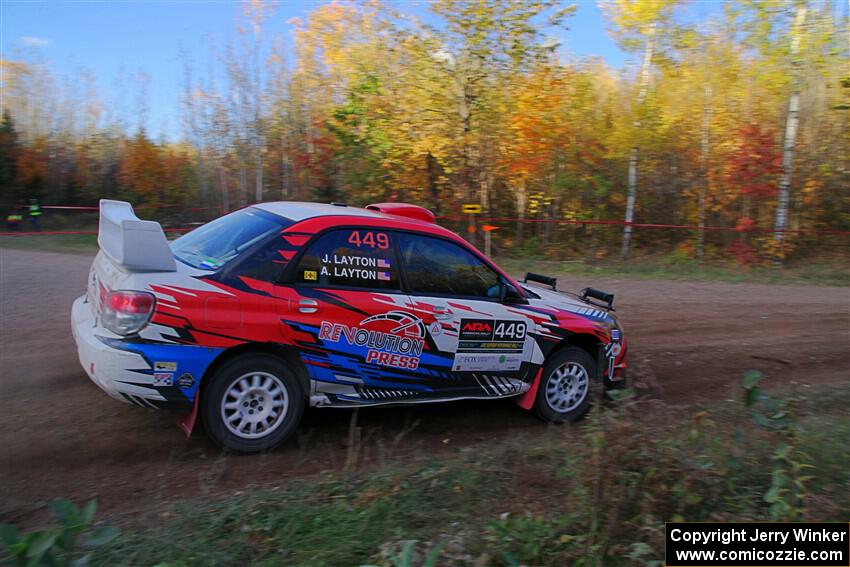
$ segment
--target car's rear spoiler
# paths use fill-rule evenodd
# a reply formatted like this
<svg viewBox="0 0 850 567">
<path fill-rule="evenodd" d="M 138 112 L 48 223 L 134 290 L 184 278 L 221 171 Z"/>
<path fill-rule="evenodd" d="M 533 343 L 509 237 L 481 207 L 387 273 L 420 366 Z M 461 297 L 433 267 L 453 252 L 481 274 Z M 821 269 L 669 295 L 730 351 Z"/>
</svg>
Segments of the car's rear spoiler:
<svg viewBox="0 0 850 567">
<path fill-rule="evenodd" d="M 129 202 L 100 199 L 100 215 L 98 241 L 99 247 L 113 262 L 131 271 L 176 271 L 176 262 L 161 226 L 158 222 L 141 220 L 135 214 L 132 206 Z"/>
</svg>

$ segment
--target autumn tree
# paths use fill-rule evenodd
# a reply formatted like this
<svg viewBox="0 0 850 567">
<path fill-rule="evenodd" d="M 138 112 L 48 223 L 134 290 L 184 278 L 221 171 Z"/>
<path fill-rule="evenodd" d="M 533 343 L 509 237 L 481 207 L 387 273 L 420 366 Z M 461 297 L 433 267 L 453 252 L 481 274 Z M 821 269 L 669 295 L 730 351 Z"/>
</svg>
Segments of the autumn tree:
<svg viewBox="0 0 850 567">
<path fill-rule="evenodd" d="M 13 186 L 17 176 L 17 162 L 20 151 L 20 147 L 18 139 L 18 135 L 14 127 L 13 120 L 8 110 L 4 110 L 2 116 L 2 122 L 0 124 L 0 201 L 8 205 L 8 201 L 14 200 L 16 196 Z"/>
<path fill-rule="evenodd" d="M 521 76 L 533 64 L 546 56 L 556 47 L 555 43 L 545 41 L 544 29 L 558 29 L 576 6 L 561 7 L 555 0 L 439 0 L 430 7 L 444 22 L 443 28 L 434 31 L 442 40 L 441 53 L 454 90 L 453 103 L 457 128 L 456 136 L 460 146 L 460 158 L 456 167 L 458 191 L 466 202 L 478 201 L 488 209 L 489 193 L 493 180 L 488 174 L 496 157 L 495 147 L 498 142 L 499 130 L 491 127 L 498 121 L 498 99 L 513 76 Z"/>
<path fill-rule="evenodd" d="M 671 31 L 671 16 L 677 0 L 647 0 L 639 2 L 632 2 L 628 0 L 617 0 L 602 5 L 614 26 L 616 35 L 625 49 L 632 51 L 642 48 L 642 54 L 638 77 L 635 104 L 633 141 L 629 155 L 628 188 L 625 216 L 626 225 L 624 229 L 621 255 L 624 259 L 628 257 L 631 239 L 637 189 L 638 166 L 641 130 L 641 115 L 649 86 L 654 57 L 663 46 Z"/>
</svg>

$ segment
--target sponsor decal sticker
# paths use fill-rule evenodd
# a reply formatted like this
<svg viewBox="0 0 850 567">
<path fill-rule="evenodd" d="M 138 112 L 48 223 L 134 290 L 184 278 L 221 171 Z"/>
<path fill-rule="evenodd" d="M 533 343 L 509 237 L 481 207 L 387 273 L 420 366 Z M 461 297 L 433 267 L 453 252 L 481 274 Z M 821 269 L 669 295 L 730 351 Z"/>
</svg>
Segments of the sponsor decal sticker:
<svg viewBox="0 0 850 567">
<path fill-rule="evenodd" d="M 337 254 L 324 254 L 320 275 L 334 277 L 378 281 L 391 281 L 393 275 L 389 270 L 391 266 L 388 260 L 366 256 Z M 308 278 L 305 271 L 305 280 Z"/>
<path fill-rule="evenodd" d="M 461 319 L 459 336 L 458 353 L 470 352 L 511 353 L 522 353 L 528 325 L 524 321 L 510 320 L 472 319 Z"/>
<path fill-rule="evenodd" d="M 384 249 L 384 250 L 389 248 L 389 239 L 387 233 L 369 231 L 363 232 L 355 230 L 351 232 L 347 241 L 358 248 L 362 246 L 372 248 Z"/>
<path fill-rule="evenodd" d="M 153 387 L 169 387 L 173 385 L 173 373 L 169 372 L 156 372 L 153 376 Z"/>
<path fill-rule="evenodd" d="M 426 325 L 417 317 L 408 313 L 399 311 L 391 311 L 385 314 L 372 316 L 362 320 L 357 327 L 322 321 L 318 338 L 327 342 L 336 343 L 343 341 L 349 345 L 366 348 L 365 361 L 369 363 L 403 369 L 414 370 L 418 368 L 425 341 Z"/>
<path fill-rule="evenodd" d="M 459 340 L 485 340 L 492 339 L 493 335 L 493 320 L 469 319 L 462 319 Z"/>
<path fill-rule="evenodd" d="M 180 375 L 180 376 L 177 382 L 178 386 L 182 389 L 188 389 L 192 388 L 195 382 L 193 375 L 187 372 Z"/>
<path fill-rule="evenodd" d="M 437 321 L 435 321 L 430 324 L 429 329 L 430 333 L 434 336 L 441 334 L 442 330 L 442 325 Z"/>
<path fill-rule="evenodd" d="M 364 256 L 350 255 L 325 254 L 321 261 L 326 264 L 330 263 L 339 266 L 352 266 L 370 268 L 380 267 L 376 258 Z"/>
<path fill-rule="evenodd" d="M 164 362 L 158 361 L 154 363 L 154 372 L 175 372 L 177 369 L 177 362 Z"/>
<path fill-rule="evenodd" d="M 467 353 L 459 353 L 455 355 L 452 371 L 486 371 L 509 372 L 519 370 L 522 360 L 521 354 Z"/>
</svg>

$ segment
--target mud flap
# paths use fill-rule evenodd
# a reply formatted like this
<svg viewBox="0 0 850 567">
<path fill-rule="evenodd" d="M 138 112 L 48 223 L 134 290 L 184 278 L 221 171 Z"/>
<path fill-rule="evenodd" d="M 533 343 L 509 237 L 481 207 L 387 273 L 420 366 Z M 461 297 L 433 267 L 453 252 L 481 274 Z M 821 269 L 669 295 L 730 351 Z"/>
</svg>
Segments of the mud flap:
<svg viewBox="0 0 850 567">
<path fill-rule="evenodd" d="M 196 422 L 199 406 L 200 395 L 196 395 L 192 411 L 188 413 L 179 413 L 175 414 L 175 421 L 178 427 L 183 431 L 187 438 L 191 437 L 194 426 Z"/>
<path fill-rule="evenodd" d="M 540 368 L 537 373 L 533 381 L 530 389 L 523 395 L 515 399 L 515 403 L 520 407 L 526 410 L 530 410 L 534 405 L 542 374 L 542 368 Z"/>
</svg>

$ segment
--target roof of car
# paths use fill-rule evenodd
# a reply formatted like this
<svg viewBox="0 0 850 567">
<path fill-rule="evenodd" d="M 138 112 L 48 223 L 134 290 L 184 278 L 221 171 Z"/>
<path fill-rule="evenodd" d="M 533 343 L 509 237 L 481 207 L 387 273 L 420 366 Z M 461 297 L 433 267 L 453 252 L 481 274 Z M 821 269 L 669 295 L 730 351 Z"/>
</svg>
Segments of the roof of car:
<svg viewBox="0 0 850 567">
<path fill-rule="evenodd" d="M 280 201 L 261 203 L 253 205 L 263 210 L 295 221 L 299 221 L 314 217 L 327 216 L 355 216 L 377 218 L 387 218 L 382 213 L 352 206 L 307 202 Z"/>
<path fill-rule="evenodd" d="M 369 226 L 381 226 L 416 231 L 456 239 L 460 239 L 457 235 L 446 228 L 439 225 L 408 214 L 385 212 L 372 209 L 386 204 L 370 205 L 368 209 L 340 204 L 329 204 L 309 202 L 299 202 L 281 201 L 256 204 L 254 206 L 266 211 L 294 221 L 298 227 L 302 227 L 306 224 L 322 223 L 320 227 L 312 226 L 310 231 L 328 227 L 324 225 L 344 224 L 348 225 L 363 223 Z M 429 215 L 434 216 L 425 209 L 420 209 Z M 414 205 L 409 206 L 419 208 Z"/>
</svg>

